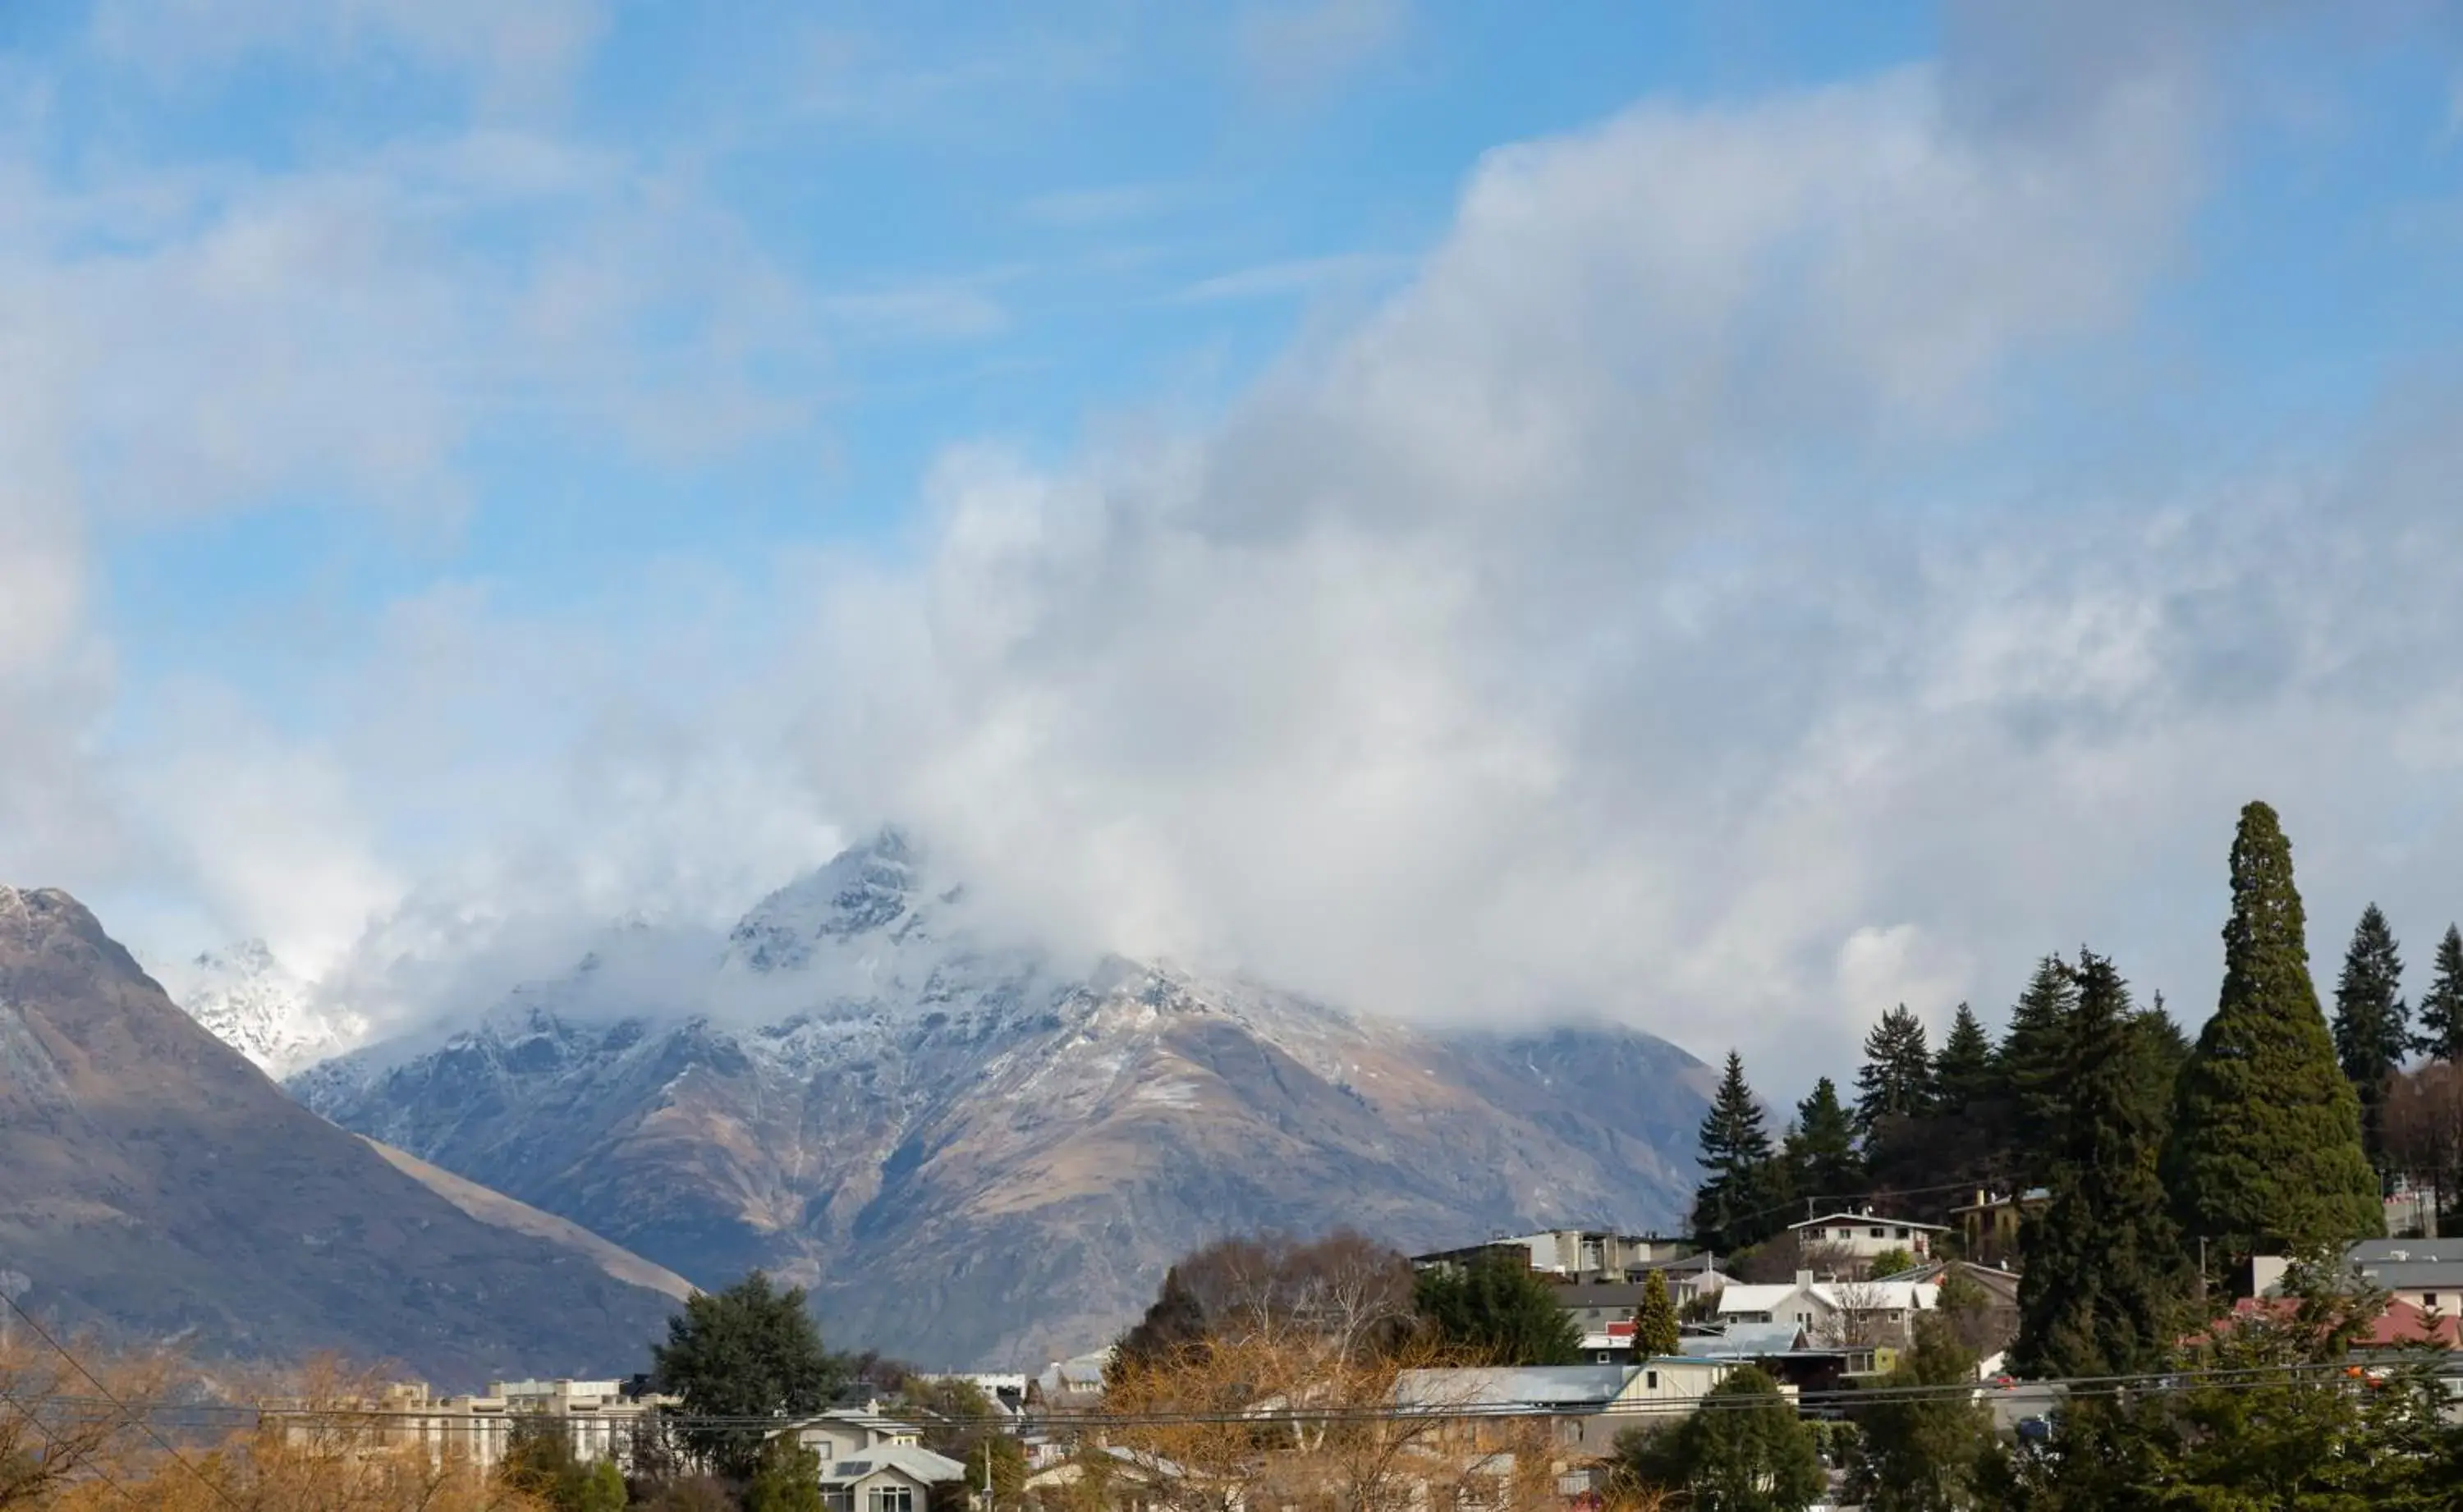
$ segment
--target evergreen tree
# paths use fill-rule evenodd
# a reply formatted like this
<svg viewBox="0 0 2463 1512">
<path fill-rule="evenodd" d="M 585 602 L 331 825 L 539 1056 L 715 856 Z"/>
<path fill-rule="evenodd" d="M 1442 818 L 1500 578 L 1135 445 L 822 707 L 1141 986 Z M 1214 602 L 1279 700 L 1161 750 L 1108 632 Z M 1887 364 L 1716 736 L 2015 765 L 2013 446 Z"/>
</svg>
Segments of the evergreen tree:
<svg viewBox="0 0 2463 1512">
<path fill-rule="evenodd" d="M 1159 1364 L 1179 1351 L 1199 1345 L 1208 1335 L 1208 1324 L 1203 1306 L 1183 1275 L 1179 1264 L 1168 1267 L 1157 1297 L 1141 1319 L 1120 1338 L 1106 1373 L 1142 1366 Z"/>
<path fill-rule="evenodd" d="M 2332 1030 L 2339 1063 L 2358 1096 L 2362 1112 L 2364 1143 L 2373 1161 L 2383 1166 L 2383 1106 L 2388 1081 L 2400 1067 L 2409 1046 L 2409 1009 L 2400 996 L 2401 962 L 2397 943 L 2380 908 L 2372 901 L 2364 912 L 2348 949 L 2338 986 Z"/>
<path fill-rule="evenodd" d="M 1941 1111 L 1951 1113 L 1963 1112 L 1985 1102 L 1994 1093 L 1996 1075 L 1994 1047 L 1969 1003 L 1961 1002 L 1934 1064 L 1933 1079 Z"/>
<path fill-rule="evenodd" d="M 2181 1251 L 2158 1169 L 2167 1118 L 2166 1085 L 2145 1068 L 2150 1053 L 2161 1055 L 2161 1041 L 2131 1009 L 2126 987 L 2108 959 L 2082 950 L 2076 971 L 2077 1004 L 2067 1016 L 2062 1075 L 2069 1091 L 2053 1132 L 2051 1201 L 2021 1230 L 2020 1330 L 2012 1353 L 2017 1370 L 2036 1376 L 2130 1373 L 2154 1367 L 2178 1332 L 2178 1307 L 2187 1288 Z"/>
<path fill-rule="evenodd" d="M 1740 1055 L 1731 1050 L 1720 1086 L 1700 1128 L 1700 1162 L 1706 1174 L 1695 1195 L 1691 1222 L 1699 1246 L 1723 1254 L 1755 1242 L 1778 1227 L 1782 1216 L 1775 1210 L 1783 1199 L 1777 1169 L 1760 1108 L 1745 1079 Z"/>
<path fill-rule="evenodd" d="M 1884 1126 L 1886 1120 L 1920 1117 L 1931 1110 L 1935 1095 L 1932 1066 L 1923 1025 L 1903 1004 L 1884 1014 L 1864 1041 L 1865 1062 L 1858 1073 L 1858 1119 L 1868 1132 Z"/>
<path fill-rule="evenodd" d="M 1744 1365 L 1733 1372 L 1709 1393 L 1701 1407 L 1673 1427 L 1633 1427 L 1618 1435 L 1614 1477 L 1623 1488 L 1684 1494 L 1687 1505 L 1707 1512 L 1800 1512 L 1827 1488 L 1815 1434 L 1769 1375 L 1757 1366 Z"/>
<path fill-rule="evenodd" d="M 1787 1165 L 1794 1193 L 1812 1199 L 1845 1199 L 1863 1194 L 1864 1173 L 1856 1147 L 1855 1126 L 1847 1109 L 1841 1103 L 1834 1082 L 1824 1075 L 1798 1107 L 1796 1123 L 1786 1141 Z"/>
<path fill-rule="evenodd" d="M 2076 983 L 2070 968 L 2058 954 L 2041 959 L 2024 991 L 2013 1008 L 1997 1058 L 2004 1098 L 2009 1108 L 2018 1170 L 2034 1181 L 2044 1176 L 2042 1156 L 2060 1107 L 2061 1067 L 2067 1017 L 2076 1004 Z"/>
<path fill-rule="evenodd" d="M 1492 1248 L 1463 1264 L 1435 1266 L 1414 1278 L 1414 1306 L 1440 1343 L 1461 1350 L 1486 1365 L 1504 1367 L 1573 1365 L 1580 1360 L 1580 1333 L 1570 1313 L 1558 1304 L 1554 1286 L 1531 1269 L 1527 1260 L 1514 1251 Z"/>
<path fill-rule="evenodd" d="M 822 1410 L 843 1377 L 843 1364 L 826 1352 L 800 1288 L 774 1289 L 766 1274 L 756 1269 L 736 1285 L 717 1294 L 695 1292 L 669 1321 L 667 1342 L 653 1347 L 654 1370 L 664 1391 L 680 1395 L 690 1416 L 743 1419 L 809 1415 Z M 754 1436 L 723 1427 L 689 1429 L 683 1435 L 687 1446 L 724 1475 L 746 1480 L 754 1470 L 761 1443 Z"/>
<path fill-rule="evenodd" d="M 1936 1311 L 1918 1316 L 1912 1347 L 1881 1383 L 1886 1398 L 1854 1413 L 1864 1432 L 1864 1458 L 1858 1475 L 1864 1505 L 1875 1512 L 1959 1512 L 1978 1506 L 1977 1478 L 1995 1447 L 1991 1414 L 1970 1392 L 1943 1389 L 1973 1385 L 1976 1379 L 1976 1356 L 1960 1342 L 1950 1321 Z"/>
<path fill-rule="evenodd" d="M 2383 1229 L 2379 1182 L 2362 1147 L 2359 1101 L 2342 1073 L 2308 969 L 2302 905 L 2294 880 L 2291 849 L 2271 808 L 2253 802 L 2242 813 L 2231 859 L 2233 908 L 2225 929 L 2225 977 L 2217 1005 L 2181 1074 L 2169 1163 L 2171 1189 L 2187 1233 L 2220 1242 L 2228 1254 L 2244 1255 L 2278 1245 L 2300 1250 L 2346 1242 Z"/>
<path fill-rule="evenodd" d="M 797 1442 L 793 1435 L 782 1434 L 768 1440 L 759 1452 L 756 1469 L 744 1494 L 745 1512 L 824 1512 L 819 1483 L 821 1466 L 818 1454 Z"/>
<path fill-rule="evenodd" d="M 2422 1054 L 2450 1063 L 2463 1061 L 2463 930 L 2451 924 L 2436 951 L 2432 984 L 2422 996 L 2417 1016 L 2419 1031 L 2412 1048 Z"/>
<path fill-rule="evenodd" d="M 1681 1324 L 1663 1273 L 1655 1269 L 1647 1273 L 1644 1285 L 1644 1294 L 1636 1309 L 1633 1350 L 1637 1359 L 1674 1355 L 1682 1345 Z"/>
</svg>

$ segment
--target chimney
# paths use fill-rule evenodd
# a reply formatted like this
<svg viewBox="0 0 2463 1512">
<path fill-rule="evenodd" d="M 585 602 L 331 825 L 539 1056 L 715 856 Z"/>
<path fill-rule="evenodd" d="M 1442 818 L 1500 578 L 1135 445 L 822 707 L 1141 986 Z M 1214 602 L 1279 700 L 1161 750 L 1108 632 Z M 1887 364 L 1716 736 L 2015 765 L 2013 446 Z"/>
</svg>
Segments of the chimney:
<svg viewBox="0 0 2463 1512">
<path fill-rule="evenodd" d="M 1806 1286 L 1815 1283 L 1815 1273 L 1809 1269 L 1798 1269 L 1795 1274 L 1795 1284 L 1799 1286 Z"/>
</svg>

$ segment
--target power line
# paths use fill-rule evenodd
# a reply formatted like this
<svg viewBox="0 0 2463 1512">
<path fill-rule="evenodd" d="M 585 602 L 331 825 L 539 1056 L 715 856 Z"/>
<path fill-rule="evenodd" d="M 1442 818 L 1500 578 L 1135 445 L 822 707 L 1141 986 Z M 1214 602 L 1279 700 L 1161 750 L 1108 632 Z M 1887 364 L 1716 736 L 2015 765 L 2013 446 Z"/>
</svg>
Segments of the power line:
<svg viewBox="0 0 2463 1512">
<path fill-rule="evenodd" d="M 97 1390 L 104 1401 L 127 1415 L 177 1463 L 234 1512 L 246 1512 L 225 1487 L 207 1476 L 153 1427 L 149 1418 L 137 1416 L 110 1392 L 109 1388 L 54 1336 L 6 1290 L 0 1290 L 0 1301 Z"/>
</svg>

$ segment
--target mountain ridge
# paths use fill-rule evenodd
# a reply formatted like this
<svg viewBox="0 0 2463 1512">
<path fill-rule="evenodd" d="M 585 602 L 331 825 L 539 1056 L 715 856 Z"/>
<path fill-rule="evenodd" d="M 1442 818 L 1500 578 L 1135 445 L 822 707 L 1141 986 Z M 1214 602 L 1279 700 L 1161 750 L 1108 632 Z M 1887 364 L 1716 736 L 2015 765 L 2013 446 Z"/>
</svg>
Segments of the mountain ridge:
<svg viewBox="0 0 2463 1512">
<path fill-rule="evenodd" d="M 1101 1343 L 1144 1304 L 1170 1258 L 1236 1229 L 1361 1227 L 1398 1245 L 1435 1245 L 1512 1224 L 1564 1221 L 1640 1226 L 1674 1221 L 1692 1182 L 1689 1151 L 1711 1071 L 1678 1048 L 1629 1029 L 1437 1032 L 1355 1013 L 1250 982 L 1114 958 L 1068 971 L 1035 950 L 990 945 L 971 931 L 963 888 L 941 886 L 920 849 L 893 830 L 768 896 L 728 934 L 698 994 L 647 1013 L 621 991 L 621 940 L 562 978 L 526 986 L 439 1045 L 369 1048 L 292 1076 L 292 1092 L 337 1122 L 589 1229 L 679 1273 L 721 1279 L 758 1264 L 810 1286 L 826 1323 L 852 1341 L 944 1365 L 1037 1363 Z"/>
<path fill-rule="evenodd" d="M 179 1009 L 83 904 L 58 890 L 0 887 L 0 1262 L 30 1279 L 24 1305 L 72 1327 L 93 1325 L 140 1340 L 181 1340 L 206 1357 L 296 1361 L 327 1350 L 474 1386 L 491 1375 L 576 1374 L 639 1360 L 669 1310 L 666 1297 L 615 1280 L 563 1247 L 475 1220 L 288 1096 L 250 1062 Z"/>
</svg>

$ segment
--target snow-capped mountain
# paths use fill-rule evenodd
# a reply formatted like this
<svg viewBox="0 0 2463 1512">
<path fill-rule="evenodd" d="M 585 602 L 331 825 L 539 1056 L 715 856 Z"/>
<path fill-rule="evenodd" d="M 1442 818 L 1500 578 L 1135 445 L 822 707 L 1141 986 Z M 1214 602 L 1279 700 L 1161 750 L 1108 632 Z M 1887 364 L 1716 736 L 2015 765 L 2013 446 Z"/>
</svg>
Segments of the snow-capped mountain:
<svg viewBox="0 0 2463 1512">
<path fill-rule="evenodd" d="M 351 1011 L 319 1004 L 313 986 L 279 961 L 263 940 L 248 940 L 155 973 L 176 1002 L 204 1027 L 276 1079 L 355 1048 L 367 1034 L 367 1021 Z"/>
<path fill-rule="evenodd" d="M 669 1004 L 643 1004 L 620 939 L 566 977 L 521 990 L 440 1046 L 374 1046 L 292 1077 L 294 1094 L 338 1122 L 578 1223 L 683 1274 L 716 1283 L 757 1264 L 812 1286 L 834 1337 L 944 1365 L 1049 1358 L 1100 1344 L 1144 1304 L 1172 1257 L 1228 1230 L 1356 1226 L 1401 1245 L 1434 1245 L 1534 1221 L 1666 1225 L 1680 1217 L 1709 1071 L 1674 1047 L 1626 1030 L 1441 1036 L 1247 983 L 1116 959 L 1070 967 L 1029 948 L 991 946 L 970 927 L 965 896 L 894 832 L 852 851 L 756 905 Z"/>
</svg>

